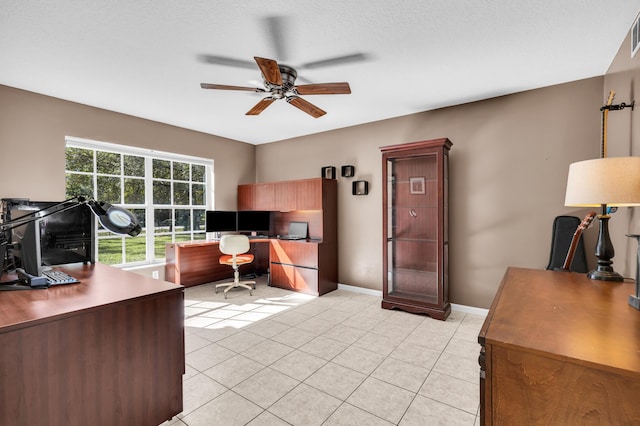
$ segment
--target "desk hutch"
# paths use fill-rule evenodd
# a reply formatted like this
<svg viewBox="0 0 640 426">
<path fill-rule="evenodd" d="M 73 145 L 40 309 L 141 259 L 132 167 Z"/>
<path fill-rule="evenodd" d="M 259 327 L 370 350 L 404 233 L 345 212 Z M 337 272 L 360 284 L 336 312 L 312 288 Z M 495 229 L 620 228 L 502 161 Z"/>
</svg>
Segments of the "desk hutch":
<svg viewBox="0 0 640 426">
<path fill-rule="evenodd" d="M 238 210 L 266 210 L 273 211 L 271 228 L 274 238 L 251 240 L 252 249 L 256 258 L 253 265 L 245 265 L 240 273 L 252 272 L 269 273 L 270 285 L 314 295 L 321 295 L 336 289 L 338 276 L 337 229 L 337 181 L 332 179 L 313 178 L 300 180 L 238 185 Z M 230 267 L 218 265 L 219 250 L 217 241 L 196 241 L 167 244 L 166 253 L 165 279 L 187 286 L 202 284 L 231 277 Z M 294 241 L 279 240 L 276 236 L 287 234 L 290 221 L 308 222 L 309 236 L 308 240 Z"/>
</svg>

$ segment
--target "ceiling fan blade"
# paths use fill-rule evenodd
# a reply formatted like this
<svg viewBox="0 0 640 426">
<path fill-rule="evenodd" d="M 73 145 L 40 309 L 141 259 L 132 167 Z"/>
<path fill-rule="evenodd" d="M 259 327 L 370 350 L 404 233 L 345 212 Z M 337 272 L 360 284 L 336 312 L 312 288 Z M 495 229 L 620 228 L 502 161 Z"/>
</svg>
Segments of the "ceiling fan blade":
<svg viewBox="0 0 640 426">
<path fill-rule="evenodd" d="M 259 102 L 250 110 L 244 115 L 258 115 L 263 111 L 276 100 L 270 97 L 266 97 L 268 98 L 264 98 Z"/>
<path fill-rule="evenodd" d="M 231 66 L 234 67 L 250 69 L 255 69 L 255 63 L 250 61 L 244 60 L 221 56 L 202 54 L 198 56 L 198 60 L 202 62 L 217 65 Z"/>
<path fill-rule="evenodd" d="M 286 39 L 284 30 L 290 27 L 290 20 L 284 16 L 269 16 L 264 18 L 264 24 L 266 31 L 269 35 L 273 44 L 275 55 L 281 61 L 286 62 L 288 58 L 287 52 Z"/>
<path fill-rule="evenodd" d="M 316 61 L 310 62 L 297 67 L 299 69 L 310 69 L 343 64 L 355 62 L 359 62 L 364 61 L 369 59 L 369 55 L 362 53 L 357 53 L 353 54 L 347 55 Z"/>
<path fill-rule="evenodd" d="M 229 90 L 251 91 L 252 92 L 265 92 L 265 90 L 260 88 L 254 87 L 246 87 L 240 86 L 224 85 L 204 83 L 201 83 L 201 88 L 206 89 Z"/>
<path fill-rule="evenodd" d="M 298 94 L 303 95 L 330 94 L 350 94 L 351 90 L 349 84 L 346 82 L 341 82 L 339 83 L 309 84 L 296 86 L 295 88 Z"/>
<path fill-rule="evenodd" d="M 310 115 L 316 118 L 320 117 L 326 114 L 326 112 L 307 101 L 301 98 L 296 96 L 291 97 L 287 98 L 287 102 L 291 104 Z"/>
<path fill-rule="evenodd" d="M 260 69 L 264 77 L 267 82 L 277 86 L 283 86 L 282 77 L 277 63 L 275 60 L 257 57 L 254 58 Z"/>
</svg>

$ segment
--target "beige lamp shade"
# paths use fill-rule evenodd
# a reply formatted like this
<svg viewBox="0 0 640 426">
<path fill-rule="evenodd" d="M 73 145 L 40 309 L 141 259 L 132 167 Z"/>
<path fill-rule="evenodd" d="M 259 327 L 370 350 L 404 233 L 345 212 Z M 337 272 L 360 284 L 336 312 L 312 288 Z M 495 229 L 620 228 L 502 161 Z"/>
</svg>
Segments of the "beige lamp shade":
<svg viewBox="0 0 640 426">
<path fill-rule="evenodd" d="M 570 165 L 567 183 L 565 202 L 565 206 L 584 207 L 598 207 L 604 204 L 611 206 L 640 206 L 640 157 L 609 157 L 578 162 Z"/>
</svg>

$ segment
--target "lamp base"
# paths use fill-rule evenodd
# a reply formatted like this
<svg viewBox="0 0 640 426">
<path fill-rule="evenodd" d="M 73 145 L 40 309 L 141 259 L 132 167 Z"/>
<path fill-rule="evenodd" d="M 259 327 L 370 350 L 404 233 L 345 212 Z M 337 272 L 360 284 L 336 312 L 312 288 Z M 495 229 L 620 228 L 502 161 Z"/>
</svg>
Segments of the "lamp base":
<svg viewBox="0 0 640 426">
<path fill-rule="evenodd" d="M 591 279 L 607 281 L 622 282 L 625 278 L 613 270 L 609 271 L 605 270 L 601 270 L 595 269 L 597 270 L 590 271 L 586 276 Z"/>
<path fill-rule="evenodd" d="M 633 295 L 629 295 L 628 303 L 633 307 L 638 310 L 640 310 L 640 298 Z"/>
</svg>

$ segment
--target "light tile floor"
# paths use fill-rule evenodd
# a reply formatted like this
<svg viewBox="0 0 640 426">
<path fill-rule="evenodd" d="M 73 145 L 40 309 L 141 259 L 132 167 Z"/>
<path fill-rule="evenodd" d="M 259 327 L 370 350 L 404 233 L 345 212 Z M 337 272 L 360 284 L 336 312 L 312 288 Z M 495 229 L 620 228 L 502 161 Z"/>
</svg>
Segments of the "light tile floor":
<svg viewBox="0 0 640 426">
<path fill-rule="evenodd" d="M 232 290 L 225 300 L 221 292 L 215 295 L 213 283 L 185 289 L 185 335 L 186 373 L 184 377 L 184 411 L 162 426 L 237 425 L 479 425 L 479 346 L 476 340 L 485 317 L 453 311 L 446 322 L 425 316 L 381 309 L 379 297 L 339 289 L 321 297 L 314 297 L 267 286 L 262 277 L 251 297 L 246 289 Z"/>
</svg>

